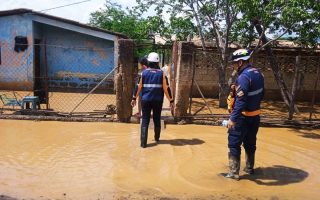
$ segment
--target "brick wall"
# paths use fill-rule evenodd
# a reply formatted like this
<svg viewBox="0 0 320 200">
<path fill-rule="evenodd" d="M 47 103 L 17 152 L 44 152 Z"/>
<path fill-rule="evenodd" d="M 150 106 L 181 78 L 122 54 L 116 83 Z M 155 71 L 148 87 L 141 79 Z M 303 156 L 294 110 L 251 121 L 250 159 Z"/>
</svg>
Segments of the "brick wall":
<svg viewBox="0 0 320 200">
<path fill-rule="evenodd" d="M 291 89 L 294 73 L 295 58 L 297 55 L 301 55 L 301 65 L 300 69 L 304 71 L 304 74 L 302 80 L 302 86 L 297 96 L 297 100 L 310 101 L 313 93 L 314 83 L 316 79 L 317 67 L 320 67 L 320 52 L 315 53 L 313 52 L 308 52 L 301 50 L 286 48 L 288 49 L 274 49 L 274 54 L 276 55 L 278 63 L 288 88 Z M 213 49 L 209 52 L 204 52 L 200 50 L 195 50 L 195 59 L 194 64 L 196 68 L 195 75 L 195 79 L 198 83 L 205 97 L 211 97 L 218 98 L 218 73 L 216 68 L 219 64 L 217 51 Z M 266 89 L 265 98 L 275 100 L 280 100 L 282 99 L 277 85 L 267 56 L 265 52 L 261 51 L 250 60 L 254 66 L 262 71 L 265 77 L 265 87 Z M 201 97 L 195 85 L 193 88 L 193 97 Z M 230 77 L 232 70 L 230 65 L 227 71 L 227 78 Z M 320 87 L 317 88 L 317 93 L 320 93 Z"/>
</svg>

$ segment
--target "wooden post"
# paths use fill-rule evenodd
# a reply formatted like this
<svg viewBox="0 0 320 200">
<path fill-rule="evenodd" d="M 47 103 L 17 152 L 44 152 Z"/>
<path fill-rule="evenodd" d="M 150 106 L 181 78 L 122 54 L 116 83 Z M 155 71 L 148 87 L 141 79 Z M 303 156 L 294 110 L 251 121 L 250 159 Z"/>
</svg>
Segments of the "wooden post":
<svg viewBox="0 0 320 200">
<path fill-rule="evenodd" d="M 47 46 L 46 39 L 44 39 L 44 56 L 45 72 L 45 91 L 46 95 L 45 93 L 46 97 L 46 108 L 48 111 L 49 107 L 49 85 L 48 70 L 47 54 Z"/>
<path fill-rule="evenodd" d="M 191 115 L 192 100 L 193 90 L 194 81 L 196 80 L 194 80 L 195 76 L 195 57 L 196 53 L 194 52 L 193 51 L 192 60 L 192 79 L 190 92 L 189 99 L 189 114 Z"/>
<path fill-rule="evenodd" d="M 119 39 L 116 47 L 115 54 L 118 58 L 117 63 L 114 79 L 115 84 L 116 98 L 117 116 L 120 122 L 129 122 L 132 114 L 132 109 L 131 105 L 133 86 L 134 85 L 133 80 L 134 80 L 133 73 L 134 69 L 133 64 L 133 40 Z"/>
<path fill-rule="evenodd" d="M 294 112 L 295 100 L 296 92 L 298 87 L 297 84 L 299 82 L 299 78 L 300 66 L 301 56 L 299 55 L 300 56 L 296 56 L 295 70 L 294 77 L 292 85 L 291 95 L 292 97 L 290 102 L 288 118 L 290 120 L 292 120 Z"/>
<path fill-rule="evenodd" d="M 313 91 L 312 102 L 310 111 L 309 120 L 309 122 L 312 118 L 312 116 L 314 108 L 315 101 L 316 95 L 316 93 L 318 82 L 320 78 L 320 66 L 318 65 L 317 71 L 317 75 L 314 86 Z"/>
</svg>

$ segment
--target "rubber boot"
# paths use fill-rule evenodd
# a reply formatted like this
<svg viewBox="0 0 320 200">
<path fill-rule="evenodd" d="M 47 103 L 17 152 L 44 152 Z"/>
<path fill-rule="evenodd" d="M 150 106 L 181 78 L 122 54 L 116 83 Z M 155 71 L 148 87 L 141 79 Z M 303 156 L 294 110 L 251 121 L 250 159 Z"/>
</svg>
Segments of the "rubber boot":
<svg viewBox="0 0 320 200">
<path fill-rule="evenodd" d="M 246 153 L 246 165 L 243 171 L 250 175 L 254 174 L 254 167 L 255 157 L 255 153 Z"/>
<path fill-rule="evenodd" d="M 148 131 L 148 127 L 141 127 L 141 146 L 142 148 L 146 148 L 147 146 Z"/>
<path fill-rule="evenodd" d="M 239 158 L 234 156 L 229 153 L 228 155 L 229 159 L 229 173 L 223 174 L 222 175 L 227 178 L 238 180 L 240 179 L 239 175 L 240 163 L 240 156 Z"/>
<path fill-rule="evenodd" d="M 154 134 L 155 132 L 154 138 L 156 142 L 159 142 L 161 130 L 161 127 L 154 127 Z"/>
</svg>

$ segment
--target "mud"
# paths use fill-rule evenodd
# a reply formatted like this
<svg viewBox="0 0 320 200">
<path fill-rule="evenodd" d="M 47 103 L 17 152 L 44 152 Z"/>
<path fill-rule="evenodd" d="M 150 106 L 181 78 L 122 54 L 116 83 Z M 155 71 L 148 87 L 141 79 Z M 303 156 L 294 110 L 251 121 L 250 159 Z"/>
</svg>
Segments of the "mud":
<svg viewBox="0 0 320 200">
<path fill-rule="evenodd" d="M 302 130 L 271 128 L 261 128 L 258 136 L 256 162 L 256 175 L 250 176 L 241 173 L 241 181 L 226 180 L 218 174 L 227 171 L 227 136 L 225 127 L 186 125 L 182 126 L 174 125 L 167 125 L 161 136 L 161 142 L 157 145 L 153 140 L 152 130 L 149 133 L 148 146 L 145 150 L 139 147 L 139 125 L 133 124 L 103 123 L 48 122 L 0 120 L 0 195 L 0 199 L 136 199 L 279 199 L 318 199 L 320 194 L 320 130 Z M 244 155 L 242 155 L 241 169 L 244 165 Z"/>
</svg>

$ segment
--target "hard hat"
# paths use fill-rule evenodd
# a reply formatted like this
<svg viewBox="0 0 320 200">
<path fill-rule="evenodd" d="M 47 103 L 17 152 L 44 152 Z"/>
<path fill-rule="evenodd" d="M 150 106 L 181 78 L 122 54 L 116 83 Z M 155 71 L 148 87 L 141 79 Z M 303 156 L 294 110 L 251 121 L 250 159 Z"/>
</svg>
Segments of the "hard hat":
<svg viewBox="0 0 320 200">
<path fill-rule="evenodd" d="M 250 59 L 251 53 L 251 51 L 247 49 L 239 49 L 234 52 L 233 53 L 231 57 L 230 61 L 233 62 L 240 60 L 246 60 Z"/>
<path fill-rule="evenodd" d="M 153 52 L 149 53 L 149 54 L 147 58 L 148 61 L 151 62 L 159 62 L 159 55 L 157 53 Z"/>
</svg>

